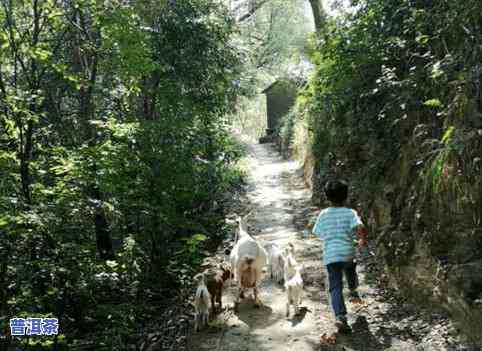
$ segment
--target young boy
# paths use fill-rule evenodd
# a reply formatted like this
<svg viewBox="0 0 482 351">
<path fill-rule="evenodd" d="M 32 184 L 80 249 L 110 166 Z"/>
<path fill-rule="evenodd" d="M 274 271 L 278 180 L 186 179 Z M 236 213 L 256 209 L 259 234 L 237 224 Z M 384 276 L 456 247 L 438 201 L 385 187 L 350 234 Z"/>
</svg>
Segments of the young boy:
<svg viewBox="0 0 482 351">
<path fill-rule="evenodd" d="M 321 211 L 317 219 L 313 229 L 313 233 L 319 236 L 324 244 L 323 253 L 328 275 L 330 298 L 336 319 L 336 326 L 340 332 L 350 332 L 351 329 L 347 322 L 346 314 L 347 314 L 343 296 L 343 271 L 345 274 L 350 292 L 350 299 L 359 299 L 357 290 L 358 284 L 358 279 L 356 271 L 356 265 L 354 261 L 355 255 L 355 249 L 353 241 L 355 238 L 355 231 L 358 236 L 358 243 L 360 247 L 367 245 L 367 232 L 356 211 L 346 207 L 344 205 L 348 195 L 348 186 L 346 182 L 339 180 L 334 180 L 327 183 L 324 190 L 326 195 L 332 206 Z"/>
</svg>

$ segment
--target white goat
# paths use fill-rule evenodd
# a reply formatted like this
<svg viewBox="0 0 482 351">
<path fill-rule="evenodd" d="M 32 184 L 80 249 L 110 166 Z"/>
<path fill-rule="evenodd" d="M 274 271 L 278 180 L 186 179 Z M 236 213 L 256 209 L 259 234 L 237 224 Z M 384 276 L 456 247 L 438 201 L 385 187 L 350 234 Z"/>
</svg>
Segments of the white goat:
<svg viewBox="0 0 482 351">
<path fill-rule="evenodd" d="M 285 257 L 284 272 L 285 286 L 287 294 L 286 312 L 287 318 L 289 315 L 289 307 L 291 304 L 294 306 L 295 316 L 299 311 L 299 305 L 301 304 L 303 287 L 303 281 L 301 275 L 301 267 L 296 260 L 294 256 L 294 252 L 295 252 L 293 244 L 290 243 L 285 249 L 286 259 Z"/>
<path fill-rule="evenodd" d="M 244 218 L 238 217 L 238 229 L 235 244 L 230 254 L 230 258 L 232 269 L 234 273 L 234 278 L 237 282 L 238 286 L 238 292 L 235 303 L 235 309 L 237 308 L 240 298 L 244 297 L 244 290 L 251 288 L 253 288 L 255 302 L 256 306 L 262 303 L 258 300 L 257 289 L 262 277 L 263 269 L 268 263 L 268 257 L 265 249 L 253 238 L 248 233 L 246 224 Z"/>
<path fill-rule="evenodd" d="M 237 248 L 240 239 L 250 235 L 247 232 L 247 225 L 240 216 L 237 216 L 236 221 L 238 225 L 235 234 L 234 246 L 230 251 L 230 258 L 229 258 L 231 265 L 231 269 L 233 277 L 231 283 L 234 281 L 238 281 L 237 269 L 238 253 L 239 250 Z"/>
<path fill-rule="evenodd" d="M 294 248 L 293 244 L 290 243 L 285 249 L 284 267 L 283 268 L 284 279 L 285 283 L 292 278 L 295 274 L 295 268 L 298 264 L 294 256 Z"/>
<path fill-rule="evenodd" d="M 303 285 L 303 281 L 301 275 L 301 266 L 295 266 L 295 274 L 289 280 L 285 282 L 285 286 L 287 294 L 286 311 L 286 315 L 288 318 L 290 311 L 290 305 L 293 305 L 295 314 L 296 316 L 299 312 L 299 307 L 302 302 Z"/>
<path fill-rule="evenodd" d="M 209 311 L 210 295 L 206 285 L 206 277 L 204 273 L 199 273 L 194 278 L 198 284 L 195 296 L 194 304 L 195 310 L 195 330 L 198 331 L 200 327 L 207 325 L 209 316 Z"/>
<path fill-rule="evenodd" d="M 277 283 L 281 283 L 284 278 L 284 273 L 285 255 L 279 246 L 273 244 L 269 252 L 270 271 L 270 275 L 272 279 L 274 279 Z"/>
</svg>

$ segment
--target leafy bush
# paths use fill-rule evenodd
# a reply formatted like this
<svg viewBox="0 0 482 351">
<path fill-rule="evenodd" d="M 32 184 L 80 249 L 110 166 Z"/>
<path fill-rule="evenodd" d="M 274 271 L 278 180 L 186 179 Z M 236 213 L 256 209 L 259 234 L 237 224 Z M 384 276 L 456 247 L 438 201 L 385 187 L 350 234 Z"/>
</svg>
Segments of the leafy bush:
<svg viewBox="0 0 482 351">
<path fill-rule="evenodd" d="M 310 56 L 316 67 L 316 72 L 298 100 L 302 102 L 308 118 L 312 151 L 318 163 L 315 168 L 321 183 L 330 177 L 336 176 L 351 179 L 354 190 L 352 205 L 365 204 L 363 211 L 367 218 L 376 210 L 375 203 L 380 198 L 392 205 L 390 225 L 399 229 L 384 236 L 386 248 L 398 260 L 406 260 L 418 239 L 430 244 L 433 255 L 443 262 L 456 262 L 461 259 L 452 253 L 452 247 L 463 236 L 462 232 L 478 232 L 481 221 L 479 208 L 482 204 L 482 183 L 479 175 L 482 146 L 480 142 L 480 117 L 482 113 L 480 79 L 482 7 L 480 1 L 454 2 L 441 1 L 429 2 L 364 0 L 352 2 L 357 10 L 328 22 L 319 35 L 311 37 Z M 468 240 L 467 245 L 480 245 L 479 241 Z"/>
<path fill-rule="evenodd" d="M 58 316 L 61 333 L 60 337 L 45 337 L 46 347 L 68 349 L 78 344 L 97 349 L 127 349 L 134 327 L 143 321 L 144 306 L 177 296 L 176 290 L 182 279 L 170 280 L 172 251 L 176 250 L 177 265 L 192 271 L 203 255 L 204 243 L 218 238 L 221 214 L 215 203 L 240 177 L 235 165 L 242 151 L 228 135 L 226 116 L 231 110 L 238 90 L 233 84 L 239 69 L 239 58 L 230 42 L 234 28 L 226 8 L 205 0 L 169 1 L 147 1 L 140 4 L 114 0 L 100 4 L 81 1 L 58 4 L 54 2 L 16 2 L 0 8 L 0 255 L 0 330 L 8 330 L 8 318 L 30 314 Z M 24 343 L 24 349 L 35 348 L 25 338 L 20 341 L 7 338 L 7 344 Z"/>
<path fill-rule="evenodd" d="M 291 111 L 281 117 L 279 125 L 279 129 L 278 133 L 281 139 L 281 146 L 282 150 L 289 150 L 292 145 L 294 134 L 294 130 L 296 122 L 296 113 L 293 107 Z"/>
</svg>

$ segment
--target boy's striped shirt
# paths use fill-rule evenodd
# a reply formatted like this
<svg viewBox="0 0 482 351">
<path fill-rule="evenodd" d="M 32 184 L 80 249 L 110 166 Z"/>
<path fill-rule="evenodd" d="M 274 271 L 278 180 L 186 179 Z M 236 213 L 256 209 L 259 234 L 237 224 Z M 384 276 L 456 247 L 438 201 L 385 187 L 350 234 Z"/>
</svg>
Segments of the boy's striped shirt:
<svg viewBox="0 0 482 351">
<path fill-rule="evenodd" d="M 354 241 L 355 239 L 355 227 L 362 223 L 356 211 L 345 207 L 330 207 L 321 211 L 313 228 L 313 233 L 319 236 L 324 244 L 323 253 L 325 265 L 336 262 L 344 262 L 352 260 L 355 255 Z"/>
</svg>

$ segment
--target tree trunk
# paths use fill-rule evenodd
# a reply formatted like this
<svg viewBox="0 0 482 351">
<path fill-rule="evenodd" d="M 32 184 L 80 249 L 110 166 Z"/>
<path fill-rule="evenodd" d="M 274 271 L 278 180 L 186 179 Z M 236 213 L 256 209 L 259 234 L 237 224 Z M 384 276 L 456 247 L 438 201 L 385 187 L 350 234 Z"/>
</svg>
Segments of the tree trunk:
<svg viewBox="0 0 482 351">
<path fill-rule="evenodd" d="M 27 128 L 25 132 L 25 137 L 23 141 L 23 147 L 20 153 L 20 172 L 22 189 L 22 193 L 24 198 L 25 203 L 28 208 L 31 204 L 31 198 L 30 185 L 31 181 L 30 168 L 30 162 L 32 151 L 33 124 L 33 123 L 30 119 L 27 123 Z"/>
<path fill-rule="evenodd" d="M 99 28 L 94 28 L 93 21 L 89 16 L 79 11 L 78 16 L 78 22 L 87 34 L 92 45 L 92 49 L 86 50 L 83 55 L 78 48 L 74 48 L 74 56 L 80 65 L 80 69 L 84 77 L 79 93 L 79 116 L 82 122 L 84 131 L 84 139 L 91 148 L 97 144 L 97 134 L 95 128 L 89 122 L 94 119 L 96 114 L 95 101 L 95 87 L 97 83 L 97 73 L 99 58 L 99 52 L 101 45 L 101 33 Z M 112 239 L 107 219 L 102 205 L 103 199 L 102 191 L 96 183 L 95 179 L 97 176 L 97 165 L 95 160 L 90 168 L 94 178 L 88 187 L 87 192 L 91 196 L 95 203 L 94 221 L 97 249 L 100 258 L 104 260 L 110 259 L 114 259 L 114 253 Z M 79 48 L 82 40 L 78 37 Z"/>
<path fill-rule="evenodd" d="M 111 234 L 109 228 L 107 220 L 103 209 L 101 204 L 96 205 L 94 220 L 96 237 L 97 248 L 100 258 L 104 260 L 112 260 L 115 258 L 114 253 Z M 93 191 L 95 199 L 101 201 L 101 193 L 98 187 L 95 187 Z"/>
<path fill-rule="evenodd" d="M 309 0 L 311 6 L 314 19 L 315 27 L 316 32 L 319 32 L 322 28 L 324 24 L 326 16 L 325 14 L 320 0 Z"/>
<path fill-rule="evenodd" d="M 253 16 L 256 12 L 257 11 L 270 0 L 257 0 L 259 1 L 254 1 L 249 3 L 249 7 L 247 12 L 239 17 L 237 20 L 238 22 L 242 22 L 248 19 Z"/>
</svg>

